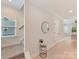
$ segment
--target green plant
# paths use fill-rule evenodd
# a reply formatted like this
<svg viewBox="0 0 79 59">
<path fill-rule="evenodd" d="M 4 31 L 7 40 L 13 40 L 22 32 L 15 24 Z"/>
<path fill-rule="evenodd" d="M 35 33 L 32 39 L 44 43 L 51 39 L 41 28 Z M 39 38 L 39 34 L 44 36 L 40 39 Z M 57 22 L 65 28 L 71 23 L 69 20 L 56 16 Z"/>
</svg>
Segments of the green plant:
<svg viewBox="0 0 79 59">
<path fill-rule="evenodd" d="M 77 32 L 77 28 L 76 27 L 72 27 L 72 32 Z"/>
</svg>

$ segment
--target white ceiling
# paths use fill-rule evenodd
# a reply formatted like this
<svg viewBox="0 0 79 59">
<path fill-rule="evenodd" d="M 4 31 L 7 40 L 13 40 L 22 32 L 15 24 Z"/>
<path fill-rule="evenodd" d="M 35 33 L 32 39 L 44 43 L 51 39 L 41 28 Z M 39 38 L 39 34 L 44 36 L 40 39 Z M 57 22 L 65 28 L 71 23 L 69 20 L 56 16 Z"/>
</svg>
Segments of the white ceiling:
<svg viewBox="0 0 79 59">
<path fill-rule="evenodd" d="M 72 17 L 76 17 L 77 11 L 77 1 L 75 0 L 30 0 L 33 5 L 34 3 L 34 5 L 39 7 L 51 13 L 55 13 L 65 18 Z M 20 9 L 22 8 L 24 4 L 24 0 L 12 0 L 12 2 L 10 2 L 7 0 L 1 0 L 1 3 L 4 4 L 9 5 L 15 8 Z M 72 10 L 72 13 L 69 12 L 69 10 Z"/>
<path fill-rule="evenodd" d="M 65 18 L 72 17 L 76 17 L 77 11 L 77 7 L 76 9 L 77 5 L 77 1 L 75 0 L 31 0 L 31 2 L 32 4 L 41 8 L 51 13 L 55 13 Z"/>
<path fill-rule="evenodd" d="M 1 3 L 4 5 L 8 5 L 17 9 L 21 9 L 22 8 L 24 4 L 24 0 L 12 0 L 10 3 L 9 0 L 1 0 Z"/>
</svg>

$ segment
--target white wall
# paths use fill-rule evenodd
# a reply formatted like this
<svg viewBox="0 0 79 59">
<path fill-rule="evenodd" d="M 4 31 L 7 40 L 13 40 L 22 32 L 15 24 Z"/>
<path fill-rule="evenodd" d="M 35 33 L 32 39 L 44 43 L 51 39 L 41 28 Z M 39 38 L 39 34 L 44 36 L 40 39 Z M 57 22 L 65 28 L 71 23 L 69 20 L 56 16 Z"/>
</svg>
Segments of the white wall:
<svg viewBox="0 0 79 59">
<path fill-rule="evenodd" d="M 44 40 L 47 45 L 48 50 L 49 48 L 53 47 L 54 44 L 57 44 L 55 43 L 59 41 L 63 39 L 61 38 L 64 37 L 63 34 L 63 22 L 61 18 L 60 20 L 60 18 L 55 16 L 54 14 L 52 15 L 47 12 L 45 12 L 45 10 L 32 5 L 29 3 L 27 2 L 29 1 L 26 1 L 25 10 L 25 26 L 26 24 L 25 32 L 25 51 L 27 51 L 27 47 L 30 52 L 32 57 L 34 57 L 39 54 L 39 41 L 40 39 L 44 39 Z M 41 29 L 41 25 L 43 21 L 47 21 L 49 24 L 50 29 L 48 33 L 44 34 L 42 33 Z"/>
<path fill-rule="evenodd" d="M 2 52 L 2 57 L 6 59 L 9 57 L 15 56 L 14 55 L 19 53 L 23 51 L 23 46 L 19 45 L 15 46 L 16 45 L 7 47 L 5 46 L 16 44 L 18 44 L 18 41 L 19 43 L 22 38 L 23 40 L 24 33 L 24 29 L 20 30 L 19 31 L 19 27 L 23 25 L 24 23 L 24 15 L 23 10 L 25 9 L 19 10 L 15 9 L 8 5 L 1 4 L 3 5 L 1 5 L 2 9 L 1 7 L 1 13 L 2 17 L 7 16 L 5 17 L 9 17 L 15 20 L 16 20 L 17 25 L 16 26 L 16 36 L 14 37 L 7 37 L 9 38 L 4 37 L 4 39 L 2 36 L 1 40 Z M 19 48 L 18 49 L 18 47 L 19 47 Z M 10 51 L 10 52 L 9 53 L 9 51 Z"/>
<path fill-rule="evenodd" d="M 23 10 L 19 11 L 21 10 L 17 10 L 11 7 L 6 5 L 2 5 L 1 12 L 2 17 L 5 17 L 3 16 L 9 17 L 15 20 L 16 20 L 16 37 L 18 37 L 19 35 L 19 37 L 23 35 L 23 31 L 20 31 L 19 33 L 19 27 L 23 25 L 24 23 L 24 15 Z M 4 42 L 3 40 L 2 43 L 2 45 L 6 43 Z M 6 38 L 1 38 L 3 39 L 2 40 L 4 39 L 5 41 L 5 39 L 8 41 Z M 16 39 L 13 38 L 14 41 L 16 42 Z M 9 38 L 11 40 L 13 39 L 11 39 Z M 21 32 L 22 32 L 22 33 L 21 34 Z M 17 38 L 17 40 L 18 40 L 18 39 Z"/>
</svg>

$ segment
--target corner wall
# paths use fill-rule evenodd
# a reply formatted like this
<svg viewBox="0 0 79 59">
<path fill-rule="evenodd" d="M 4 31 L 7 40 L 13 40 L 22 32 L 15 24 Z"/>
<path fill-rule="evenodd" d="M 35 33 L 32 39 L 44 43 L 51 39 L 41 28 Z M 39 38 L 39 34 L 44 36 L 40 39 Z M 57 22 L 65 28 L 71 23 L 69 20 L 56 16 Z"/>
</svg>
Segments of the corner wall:
<svg viewBox="0 0 79 59">
<path fill-rule="evenodd" d="M 30 4 L 29 2 L 28 5 L 26 1 L 25 10 L 25 26 L 26 24 L 25 29 L 25 33 L 26 31 L 25 36 L 25 51 L 29 50 L 31 54 L 32 57 L 34 57 L 38 55 L 39 53 L 39 40 L 42 39 L 43 39 L 46 44 L 47 44 L 47 49 L 49 49 L 54 46 L 57 42 L 62 40 L 62 37 L 64 37 L 63 32 L 63 21 L 59 18 L 54 15 L 52 15 L 52 16 L 43 10 Z M 47 21 L 49 24 L 50 29 L 48 33 L 44 34 L 45 33 L 42 33 L 41 29 L 41 25 L 43 21 Z"/>
</svg>

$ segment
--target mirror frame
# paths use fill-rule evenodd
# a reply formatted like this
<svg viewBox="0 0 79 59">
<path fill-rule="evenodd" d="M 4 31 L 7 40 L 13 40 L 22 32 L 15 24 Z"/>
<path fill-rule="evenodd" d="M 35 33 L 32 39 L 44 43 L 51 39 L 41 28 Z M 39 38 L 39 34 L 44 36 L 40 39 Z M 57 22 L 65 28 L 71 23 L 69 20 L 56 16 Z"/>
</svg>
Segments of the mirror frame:
<svg viewBox="0 0 79 59">
<path fill-rule="evenodd" d="M 49 32 L 49 23 L 47 21 L 43 21 L 41 25 L 41 29 L 42 33 L 47 33 Z M 46 22 L 48 26 L 47 28 L 47 32 L 46 32 L 43 30 L 43 26 Z"/>
</svg>

